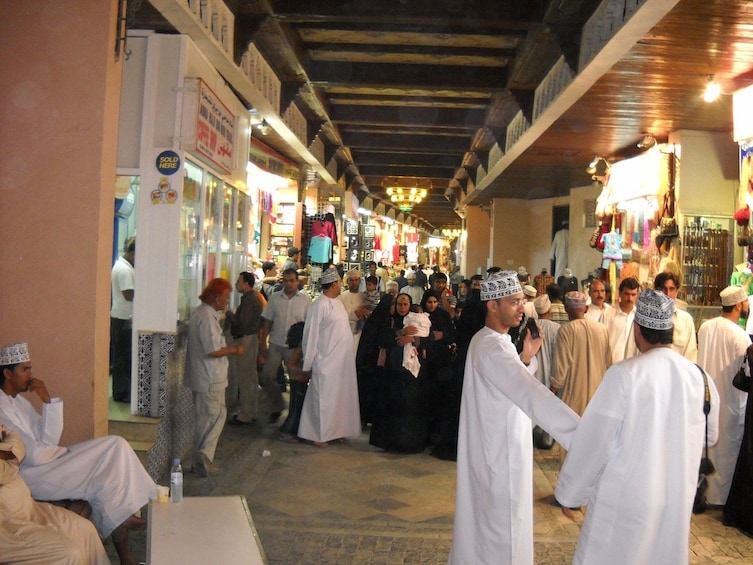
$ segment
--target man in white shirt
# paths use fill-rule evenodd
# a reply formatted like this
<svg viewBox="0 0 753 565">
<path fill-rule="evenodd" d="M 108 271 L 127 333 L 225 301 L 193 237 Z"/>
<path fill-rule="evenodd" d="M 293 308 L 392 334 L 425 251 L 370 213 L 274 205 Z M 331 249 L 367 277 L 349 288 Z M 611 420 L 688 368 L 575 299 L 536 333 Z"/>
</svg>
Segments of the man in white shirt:
<svg viewBox="0 0 753 565">
<path fill-rule="evenodd" d="M 296 269 L 292 268 L 283 272 L 282 277 L 283 291 L 271 293 L 267 304 L 262 313 L 262 326 L 259 333 L 259 357 L 265 360 L 260 378 L 260 383 L 262 387 L 260 403 L 269 413 L 269 419 L 272 424 L 277 421 L 285 407 L 284 399 L 276 380 L 278 370 L 282 362 L 289 363 L 294 349 L 288 347 L 287 340 L 288 331 L 293 324 L 304 321 L 312 301 L 305 292 L 299 290 L 299 277 Z"/>
<path fill-rule="evenodd" d="M 118 402 L 129 402 L 131 389 L 132 328 L 135 270 L 134 272 L 136 238 L 131 238 L 125 242 L 124 253 L 114 264 L 111 273 L 111 287 L 112 297 L 110 334 L 112 358 L 112 398 Z"/>
<path fill-rule="evenodd" d="M 600 323 L 605 323 L 605 315 L 607 311 L 611 306 L 606 303 L 606 287 L 604 282 L 598 279 L 594 279 L 590 284 L 589 291 L 590 303 L 586 312 L 586 318 Z"/>
<path fill-rule="evenodd" d="M 709 487 L 706 495 L 709 505 L 724 505 L 727 499 L 737 460 L 744 430 L 745 413 L 748 394 L 735 388 L 732 384 L 733 377 L 743 364 L 747 349 L 751 343 L 750 336 L 738 324 L 741 318 L 747 318 L 749 314 L 749 306 L 747 294 L 742 286 L 730 286 L 721 291 L 722 312 L 720 316 L 706 321 L 701 326 L 698 332 L 698 364 L 706 370 L 713 380 L 721 398 L 720 402 L 719 439 L 717 445 L 709 449 L 709 456 L 716 468 L 716 472 L 708 477 Z"/>
<path fill-rule="evenodd" d="M 607 310 L 605 314 L 605 324 L 608 330 L 610 347 L 612 354 L 613 364 L 639 354 L 633 336 L 633 320 L 636 302 L 639 294 L 640 284 L 635 278 L 626 278 L 619 284 L 619 299 L 618 306 Z"/>
<path fill-rule="evenodd" d="M 692 316 L 687 312 L 677 307 L 677 296 L 679 288 L 679 278 L 675 273 L 669 272 L 662 272 L 655 277 L 654 284 L 654 289 L 662 292 L 671 298 L 675 301 L 675 307 L 673 317 L 674 332 L 673 333 L 672 348 L 692 362 L 697 362 L 697 340 L 694 321 Z"/>
</svg>

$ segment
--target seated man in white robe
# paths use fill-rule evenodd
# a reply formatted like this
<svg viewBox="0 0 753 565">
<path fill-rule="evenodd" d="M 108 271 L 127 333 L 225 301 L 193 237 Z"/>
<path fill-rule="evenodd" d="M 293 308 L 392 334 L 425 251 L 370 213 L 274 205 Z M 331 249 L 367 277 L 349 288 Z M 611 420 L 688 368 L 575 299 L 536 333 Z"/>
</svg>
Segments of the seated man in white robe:
<svg viewBox="0 0 753 565">
<path fill-rule="evenodd" d="M 0 562 L 11 565 L 23 563 L 38 565 L 109 565 L 110 561 L 94 526 L 91 522 L 70 511 L 49 504 L 34 501 L 27 486 L 19 475 L 18 466 L 26 453 L 20 436 L 16 431 L 0 426 Z"/>
<path fill-rule="evenodd" d="M 128 529 L 144 527 L 145 521 L 135 514 L 149 499 L 156 486 L 127 442 L 119 436 L 105 436 L 65 447 L 58 445 L 63 429 L 63 400 L 52 398 L 43 382 L 32 375 L 29 352 L 24 342 L 0 348 L 0 423 L 18 431 L 26 448 L 26 457 L 20 465 L 20 473 L 35 499 L 42 500 L 83 499 L 92 506 L 92 519 L 101 537 L 111 536 L 122 563 L 131 564 L 133 560 L 128 547 Z M 30 402 L 18 393 L 27 391 L 36 394 L 42 403 L 42 414 L 38 414 Z"/>
</svg>

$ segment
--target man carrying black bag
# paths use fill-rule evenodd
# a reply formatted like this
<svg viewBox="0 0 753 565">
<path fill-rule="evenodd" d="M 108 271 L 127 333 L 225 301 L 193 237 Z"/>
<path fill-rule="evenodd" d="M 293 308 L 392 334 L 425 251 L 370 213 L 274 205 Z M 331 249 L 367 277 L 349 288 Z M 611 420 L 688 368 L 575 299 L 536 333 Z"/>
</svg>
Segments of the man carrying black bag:
<svg viewBox="0 0 753 565">
<path fill-rule="evenodd" d="M 633 325 L 636 345 L 641 354 L 611 366 L 588 405 L 573 438 L 555 490 L 556 499 L 565 507 L 588 506 L 573 562 L 584 565 L 614 563 L 688 563 L 690 520 L 704 442 L 715 443 L 718 433 L 719 396 L 713 381 L 693 364 L 672 349 L 674 301 L 663 293 L 645 289 L 638 298 Z M 704 411 L 707 389 L 709 402 L 708 420 Z"/>
</svg>

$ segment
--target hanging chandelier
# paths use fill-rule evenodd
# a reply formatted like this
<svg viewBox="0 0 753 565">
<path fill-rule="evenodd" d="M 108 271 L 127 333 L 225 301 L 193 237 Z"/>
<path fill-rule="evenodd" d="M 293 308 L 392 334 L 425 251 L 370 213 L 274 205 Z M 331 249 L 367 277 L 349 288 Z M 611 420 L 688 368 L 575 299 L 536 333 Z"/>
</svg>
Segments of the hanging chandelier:
<svg viewBox="0 0 753 565">
<path fill-rule="evenodd" d="M 382 183 L 391 201 L 398 207 L 401 212 L 407 213 L 412 211 L 414 207 L 425 199 L 432 184 L 430 179 L 423 177 L 386 177 Z"/>
<path fill-rule="evenodd" d="M 441 230 L 441 234 L 449 239 L 456 239 L 462 234 L 462 230 L 458 228 L 445 228 Z"/>
</svg>

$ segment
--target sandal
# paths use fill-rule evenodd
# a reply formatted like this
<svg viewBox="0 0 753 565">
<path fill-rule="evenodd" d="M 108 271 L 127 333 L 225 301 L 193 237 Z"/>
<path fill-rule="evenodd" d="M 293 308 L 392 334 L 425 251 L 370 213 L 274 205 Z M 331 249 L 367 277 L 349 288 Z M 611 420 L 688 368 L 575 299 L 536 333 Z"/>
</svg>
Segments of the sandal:
<svg viewBox="0 0 753 565">
<path fill-rule="evenodd" d="M 319 448 L 324 448 L 328 447 L 328 443 L 326 442 L 322 442 L 312 441 L 312 445 Z"/>
</svg>

